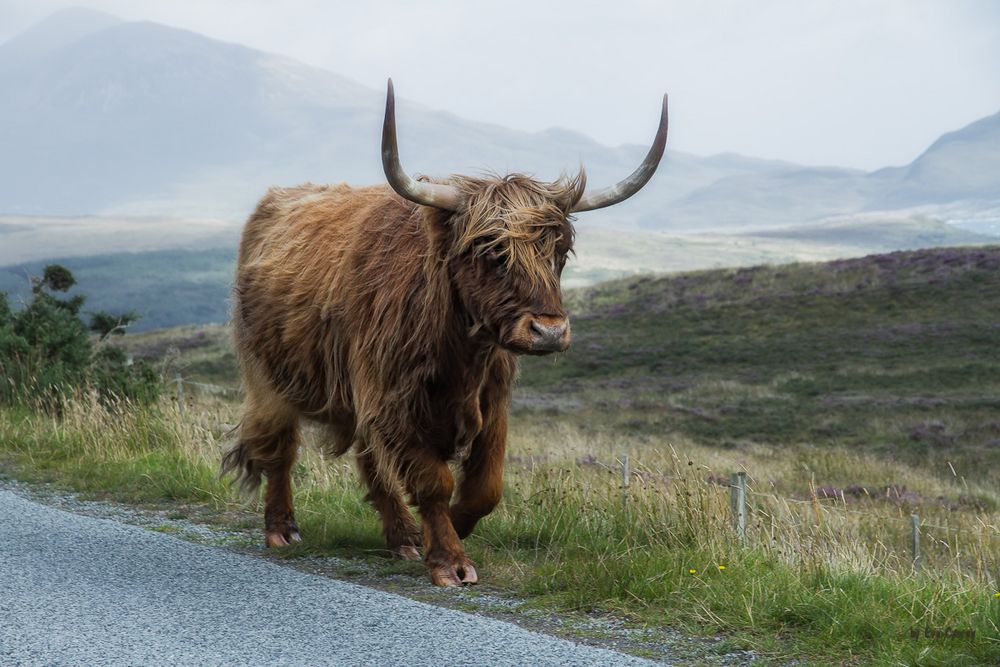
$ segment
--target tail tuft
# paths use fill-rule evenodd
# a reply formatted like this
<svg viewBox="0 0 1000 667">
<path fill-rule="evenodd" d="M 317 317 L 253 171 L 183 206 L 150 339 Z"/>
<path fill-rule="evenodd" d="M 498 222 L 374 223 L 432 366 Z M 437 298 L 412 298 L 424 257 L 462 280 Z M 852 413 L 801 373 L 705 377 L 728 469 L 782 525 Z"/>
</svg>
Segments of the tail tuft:
<svg viewBox="0 0 1000 667">
<path fill-rule="evenodd" d="M 254 494 L 260 486 L 262 475 L 262 470 L 255 460 L 250 457 L 246 441 L 241 440 L 225 454 L 221 463 L 221 475 L 234 474 L 234 480 L 245 494 Z"/>
</svg>

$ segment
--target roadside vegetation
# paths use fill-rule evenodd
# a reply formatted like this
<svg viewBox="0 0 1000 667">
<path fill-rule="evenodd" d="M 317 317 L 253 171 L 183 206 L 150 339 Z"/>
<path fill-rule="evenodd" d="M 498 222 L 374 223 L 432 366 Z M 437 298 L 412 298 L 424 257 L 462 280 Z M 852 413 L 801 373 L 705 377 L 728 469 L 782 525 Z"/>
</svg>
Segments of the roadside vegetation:
<svg viewBox="0 0 1000 667">
<path fill-rule="evenodd" d="M 31 279 L 31 298 L 20 308 L 13 311 L 5 293 L 0 294 L 0 405 L 29 404 L 47 411 L 61 411 L 69 395 L 93 392 L 107 404 L 124 400 L 146 405 L 157 400 L 161 386 L 158 375 L 142 362 L 134 364 L 122 348 L 110 343 L 113 338 L 122 334 L 137 317 L 135 313 L 112 314 L 104 311 L 81 313 L 86 297 L 80 294 L 61 299 L 58 294 L 67 292 L 76 283 L 72 273 L 60 264 L 44 267 L 43 276 Z M 82 318 L 85 314 L 89 316 L 89 325 Z"/>
<path fill-rule="evenodd" d="M 561 358 L 526 361 L 516 399 L 504 501 L 466 543 L 485 583 L 529 596 L 539 607 L 618 613 L 641 623 L 673 626 L 698 634 L 725 633 L 730 647 L 752 647 L 766 663 L 798 659 L 807 664 L 970 665 L 1000 664 L 1000 380 L 996 350 L 1000 348 L 1000 247 L 903 253 L 817 265 L 793 265 L 631 279 L 572 293 L 575 346 Z M 214 507 L 221 517 L 249 504 L 216 475 L 227 428 L 238 418 L 235 370 L 224 327 L 155 332 L 122 340 L 128 351 L 171 379 L 178 371 L 188 381 L 183 412 L 170 393 L 151 403 L 101 400 L 99 392 L 80 390 L 56 412 L 22 400 L 0 410 L 0 455 L 17 477 L 49 481 L 125 502 L 172 502 Z M 378 521 L 366 503 L 349 459 L 323 460 L 317 447 L 307 447 L 295 471 L 297 513 L 305 541 L 288 555 L 333 554 L 384 563 L 387 570 L 423 576 L 420 564 L 391 562 L 383 550 Z M 748 529 L 742 542 L 733 531 L 728 474 L 741 470 L 749 475 Z M 910 514 L 921 516 L 922 563 L 911 562 Z M 629 486 L 623 484 L 621 460 L 629 456 Z"/>
</svg>

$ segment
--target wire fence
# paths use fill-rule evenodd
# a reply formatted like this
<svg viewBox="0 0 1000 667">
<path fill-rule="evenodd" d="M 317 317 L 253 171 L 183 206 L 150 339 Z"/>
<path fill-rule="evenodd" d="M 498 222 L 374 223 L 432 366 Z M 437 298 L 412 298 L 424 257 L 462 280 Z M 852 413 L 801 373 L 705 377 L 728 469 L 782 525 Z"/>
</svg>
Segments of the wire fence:
<svg viewBox="0 0 1000 667">
<path fill-rule="evenodd" d="M 605 471 L 617 479 L 625 502 L 637 481 L 662 486 L 676 483 L 705 485 L 729 491 L 729 525 L 739 544 L 763 543 L 772 545 L 777 542 L 776 533 L 784 533 L 788 543 L 788 533 L 800 533 L 799 547 L 808 542 L 810 550 L 818 544 L 825 544 L 832 549 L 839 545 L 855 548 L 868 538 L 873 551 L 896 554 L 918 573 L 927 563 L 960 565 L 967 574 L 978 573 L 982 578 L 995 584 L 1000 578 L 1000 527 L 994 515 L 983 512 L 956 516 L 961 526 L 922 519 L 920 504 L 911 502 L 895 488 L 887 487 L 885 493 L 861 496 L 875 502 L 882 500 L 898 503 L 893 509 L 883 508 L 858 509 L 847 506 L 848 498 L 844 492 L 826 495 L 812 486 L 806 499 L 753 489 L 747 471 L 733 472 L 728 479 L 715 475 L 707 477 L 665 474 L 658 470 L 642 470 L 627 455 L 610 462 L 589 457 L 577 463 Z M 899 526 L 899 531 L 887 529 L 892 525 Z"/>
<path fill-rule="evenodd" d="M 884 495 L 866 494 L 871 501 L 882 499 L 899 502 L 897 517 L 888 512 L 850 508 L 844 491 L 810 488 L 808 498 L 804 499 L 754 489 L 747 471 L 735 471 L 727 479 L 714 476 L 702 482 L 718 487 L 728 487 L 731 526 L 740 544 L 746 544 L 750 541 L 749 530 L 754 521 L 768 523 L 772 543 L 777 526 L 784 530 L 809 530 L 830 522 L 834 518 L 854 517 L 855 528 L 865 522 L 898 524 L 909 537 L 905 550 L 916 572 L 923 565 L 928 547 L 941 548 L 959 553 L 959 537 L 977 529 L 987 535 L 984 539 L 989 546 L 995 540 L 998 544 L 997 554 L 1000 555 L 1000 526 L 986 521 L 983 515 L 976 515 L 972 520 L 975 525 L 956 526 L 924 521 L 917 512 L 903 513 L 906 504 L 898 489 L 894 499 L 892 487 L 887 488 Z M 577 460 L 578 465 L 603 470 L 617 478 L 623 502 L 627 502 L 636 482 L 645 485 L 654 480 L 664 483 L 690 482 L 692 478 L 637 468 L 628 454 L 612 461 L 603 461 L 591 456 Z M 185 388 L 212 395 L 239 396 L 243 393 L 237 388 L 186 379 L 178 372 L 172 380 L 179 411 L 185 415 Z M 942 531 L 951 537 L 941 538 L 928 531 Z M 791 508 L 801 508 L 798 513 Z"/>
<path fill-rule="evenodd" d="M 741 482 L 734 479 L 725 485 L 732 489 L 742 488 L 745 498 L 742 505 L 748 505 L 750 496 L 769 500 L 779 499 L 784 503 L 805 506 L 825 512 L 835 512 L 871 518 L 872 512 L 848 508 L 846 504 L 846 495 L 842 492 L 833 496 L 821 495 L 812 490 L 813 497 L 808 499 L 795 498 L 774 493 L 757 491 L 749 487 L 748 477 Z M 629 486 L 632 479 L 643 478 L 643 473 L 632 468 L 630 456 L 626 455 L 612 463 L 608 463 L 595 459 L 588 459 L 582 464 L 591 466 L 621 475 L 623 486 Z M 964 528 L 922 522 L 920 527 L 956 532 L 968 529 Z M 884 514 L 878 514 L 879 520 L 892 521 L 908 524 L 912 522 L 911 516 L 895 517 Z M 657 479 L 668 481 L 675 481 L 687 479 L 686 477 L 665 474 L 658 471 L 652 475 Z M 981 529 L 994 531 L 1000 534 L 1000 525 L 994 525 L 983 522 L 981 517 L 977 516 Z M 888 490 L 884 497 L 892 501 L 892 491 Z M 731 475 L 746 475 L 745 470 Z M 874 500 L 884 496 L 868 496 Z M 842 504 L 833 504 L 839 501 Z"/>
</svg>

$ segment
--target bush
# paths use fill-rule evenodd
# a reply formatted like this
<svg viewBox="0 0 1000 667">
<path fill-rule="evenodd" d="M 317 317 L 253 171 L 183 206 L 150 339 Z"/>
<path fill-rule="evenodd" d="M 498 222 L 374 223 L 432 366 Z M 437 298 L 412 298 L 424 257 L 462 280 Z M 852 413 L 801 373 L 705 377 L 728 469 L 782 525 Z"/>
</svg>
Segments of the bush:
<svg viewBox="0 0 1000 667">
<path fill-rule="evenodd" d="M 105 345 L 99 349 L 94 356 L 92 367 L 92 383 L 106 403 L 115 399 L 123 398 L 143 404 L 150 404 L 158 399 L 162 385 L 159 375 L 145 363 L 131 364 L 125 352 L 120 348 Z"/>
<path fill-rule="evenodd" d="M 42 279 L 33 279 L 32 300 L 21 311 L 11 310 L 6 294 L 0 293 L 0 400 L 4 404 L 36 402 L 51 409 L 66 396 L 80 390 L 95 390 L 105 401 L 124 399 L 141 403 L 151 403 L 158 398 L 161 384 L 155 373 L 143 364 L 133 364 L 122 350 L 103 343 L 103 338 L 111 331 L 102 326 L 94 326 L 103 336 L 95 347 L 88 328 L 78 315 L 86 298 L 81 295 L 65 298 L 56 297 L 54 292 L 65 292 L 75 284 L 75 279 L 66 267 L 51 265 L 46 267 Z M 92 325 L 114 322 L 117 334 L 136 317 L 131 312 L 121 316 L 98 313 L 92 316 Z"/>
</svg>

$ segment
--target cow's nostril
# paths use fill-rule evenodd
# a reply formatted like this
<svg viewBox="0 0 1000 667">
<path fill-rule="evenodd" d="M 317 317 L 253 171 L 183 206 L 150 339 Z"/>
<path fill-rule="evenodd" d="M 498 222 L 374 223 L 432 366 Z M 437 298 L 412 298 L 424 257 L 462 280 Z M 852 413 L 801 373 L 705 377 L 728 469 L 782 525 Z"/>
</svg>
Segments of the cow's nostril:
<svg viewBox="0 0 1000 667">
<path fill-rule="evenodd" d="M 530 328 L 533 339 L 532 346 L 535 351 L 554 351 L 564 349 L 565 345 L 564 336 L 568 329 L 568 324 L 566 320 L 556 320 L 556 323 L 550 325 L 539 319 L 532 319 L 530 322 Z"/>
</svg>

